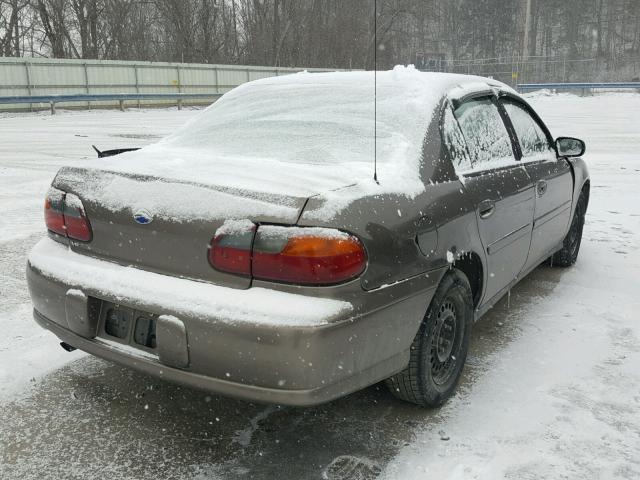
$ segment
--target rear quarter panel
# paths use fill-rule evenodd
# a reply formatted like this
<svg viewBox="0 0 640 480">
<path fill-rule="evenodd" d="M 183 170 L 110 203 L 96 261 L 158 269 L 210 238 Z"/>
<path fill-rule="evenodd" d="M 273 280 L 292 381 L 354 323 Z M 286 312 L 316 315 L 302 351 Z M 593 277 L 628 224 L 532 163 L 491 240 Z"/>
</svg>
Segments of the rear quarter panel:
<svg viewBox="0 0 640 480">
<path fill-rule="evenodd" d="M 355 234 L 363 241 L 368 254 L 368 267 L 358 282 L 361 293 L 352 292 L 354 300 L 363 302 L 362 309 L 378 308 L 385 303 L 392 303 L 414 295 L 424 295 L 423 309 L 408 321 L 411 325 L 410 341 L 419 327 L 435 289 L 450 266 L 449 258 L 458 259 L 470 252 L 476 253 L 484 264 L 483 250 L 479 239 L 475 207 L 459 179 L 453 174 L 450 162 L 444 155 L 440 129 L 442 114 L 437 112 L 425 136 L 421 169 L 425 188 L 419 195 L 376 194 L 366 195 L 347 203 L 347 207 L 339 210 L 329 220 L 319 220 L 316 212 L 324 207 L 326 200 L 320 196 L 310 198 L 298 222 L 302 226 L 321 226 L 340 229 Z M 355 185 L 332 193 L 332 196 L 356 197 L 353 191 L 359 187 Z M 346 291 L 347 285 L 335 287 L 333 294 L 340 296 Z M 384 178 L 380 178 L 381 191 L 384 191 Z M 484 277 L 481 284 L 487 284 Z"/>
</svg>

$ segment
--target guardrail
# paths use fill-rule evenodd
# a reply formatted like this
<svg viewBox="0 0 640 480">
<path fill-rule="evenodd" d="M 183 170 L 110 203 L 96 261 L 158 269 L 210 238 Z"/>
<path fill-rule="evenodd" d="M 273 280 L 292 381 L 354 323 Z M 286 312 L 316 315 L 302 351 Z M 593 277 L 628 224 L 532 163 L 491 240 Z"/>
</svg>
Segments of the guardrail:
<svg viewBox="0 0 640 480">
<path fill-rule="evenodd" d="M 0 52 L 0 96 L 28 96 L 35 97 L 65 95 L 176 94 L 205 94 L 205 99 L 211 94 L 223 94 L 244 83 L 264 78 L 291 74 L 303 71 L 316 72 L 329 72 L 337 69 L 329 69 L 298 67 L 277 67 L 242 65 L 204 64 L 80 59 L 62 59 L 2 57 Z M 48 108 L 48 100 L 44 105 L 25 101 L 21 103 L 0 103 L 0 111 Z M 137 100 L 137 106 L 172 104 L 177 100 L 155 98 L 150 100 Z M 104 101 L 96 100 L 96 107 L 117 108 L 119 100 Z M 55 99 L 59 107 L 68 105 Z M 79 103 L 72 106 L 95 106 Z M 188 102 L 200 103 L 199 99 Z"/>
<path fill-rule="evenodd" d="M 223 95 L 219 93 L 150 93 L 134 94 L 122 93 L 120 94 L 80 94 L 58 95 L 15 96 L 0 96 L 0 104 L 49 104 L 53 116 L 56 112 L 56 103 L 66 103 L 100 101 L 118 102 L 120 110 L 124 112 L 124 101 L 131 101 L 156 100 L 175 100 L 180 111 L 184 100 L 195 99 L 216 99 Z"/>
<path fill-rule="evenodd" d="M 519 92 L 524 92 L 544 89 L 555 90 L 580 90 L 587 91 L 597 89 L 640 89 L 640 82 L 616 82 L 612 83 L 608 82 L 606 83 L 542 83 L 518 84 L 517 88 Z"/>
</svg>

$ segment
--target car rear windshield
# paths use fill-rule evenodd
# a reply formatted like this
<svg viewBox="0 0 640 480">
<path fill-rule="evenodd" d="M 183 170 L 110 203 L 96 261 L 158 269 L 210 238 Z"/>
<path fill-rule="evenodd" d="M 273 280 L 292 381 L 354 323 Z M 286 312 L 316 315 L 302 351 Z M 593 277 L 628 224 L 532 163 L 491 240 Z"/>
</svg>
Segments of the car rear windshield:
<svg viewBox="0 0 640 480">
<path fill-rule="evenodd" d="M 407 135 L 402 129 L 410 112 L 400 104 L 385 109 L 392 99 L 384 96 L 393 92 L 378 91 L 377 132 L 374 128 L 374 83 L 369 82 L 362 84 L 334 84 L 300 83 L 254 84 L 239 88 L 225 96 L 167 140 L 176 147 L 201 148 L 211 153 L 226 157 L 258 157 L 269 160 L 307 164 L 338 164 L 360 162 L 372 164 L 374 155 L 374 139 L 377 138 L 377 153 L 380 160 L 395 156 L 399 148 L 406 147 Z M 413 129 L 422 129 L 418 136 L 424 136 L 425 118 L 417 126 L 415 119 L 410 123 Z M 395 118 L 399 112 L 404 114 L 405 118 Z"/>
</svg>

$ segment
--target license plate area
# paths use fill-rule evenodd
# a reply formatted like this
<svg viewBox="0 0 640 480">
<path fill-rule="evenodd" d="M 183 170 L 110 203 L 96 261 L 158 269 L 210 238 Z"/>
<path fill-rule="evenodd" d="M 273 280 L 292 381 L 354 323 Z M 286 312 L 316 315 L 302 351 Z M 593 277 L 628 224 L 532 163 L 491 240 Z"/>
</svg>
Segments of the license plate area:
<svg viewBox="0 0 640 480">
<path fill-rule="evenodd" d="M 129 334 L 131 323 L 132 325 L 134 311 L 114 305 L 111 307 L 105 309 L 104 320 L 104 329 L 106 334 L 119 339 L 126 340 Z"/>
<path fill-rule="evenodd" d="M 142 313 L 139 315 L 135 316 L 134 327 L 133 340 L 135 344 L 144 346 L 148 348 L 155 349 L 156 347 L 156 326 L 157 318 L 152 315 L 146 313 Z"/>
<path fill-rule="evenodd" d="M 101 301 L 99 329 L 101 336 L 110 340 L 129 345 L 149 351 L 155 351 L 157 345 L 156 340 L 156 335 L 157 315 L 125 306 L 106 301 Z"/>
</svg>

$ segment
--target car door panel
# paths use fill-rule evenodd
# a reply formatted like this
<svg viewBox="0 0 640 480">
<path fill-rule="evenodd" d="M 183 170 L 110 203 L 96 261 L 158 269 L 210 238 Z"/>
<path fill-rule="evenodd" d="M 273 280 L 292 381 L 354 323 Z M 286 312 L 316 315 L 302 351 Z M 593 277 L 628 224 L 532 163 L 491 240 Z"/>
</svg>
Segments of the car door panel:
<svg viewBox="0 0 640 480">
<path fill-rule="evenodd" d="M 476 214 L 479 234 L 484 250 L 486 266 L 486 284 L 484 301 L 489 300 L 498 294 L 518 277 L 526 261 L 531 239 L 534 204 L 534 191 L 529 177 L 525 170 L 519 166 L 471 177 L 465 179 L 465 188 L 471 199 L 478 206 Z M 493 213 L 483 217 L 482 212 L 488 203 L 493 203 Z"/>
<path fill-rule="evenodd" d="M 518 241 L 522 238 L 527 237 L 530 233 L 530 223 L 528 223 L 507 234 L 506 236 L 493 242 L 486 247 L 487 253 L 490 255 L 494 255 L 496 254 L 513 243 Z"/>
<path fill-rule="evenodd" d="M 504 97 L 500 102 L 511 124 L 520 154 L 522 164 L 530 177 L 535 189 L 535 201 L 531 245 L 525 269 L 530 269 L 546 258 L 556 246 L 560 244 L 566 233 L 570 220 L 573 185 L 573 178 L 570 165 L 565 159 L 557 157 L 551 136 L 547 128 L 531 108 L 519 99 Z"/>
<path fill-rule="evenodd" d="M 533 185 L 527 172 L 517 160 L 518 151 L 512 134 L 508 129 L 504 113 L 493 96 L 480 95 L 466 100 L 456 106 L 453 115 L 457 122 L 445 119 L 445 137 L 452 153 L 454 167 L 462 180 L 465 191 L 476 210 L 476 221 L 485 259 L 485 291 L 481 303 L 492 299 L 517 279 L 527 259 L 531 239 L 534 205 L 534 194 Z"/>
<path fill-rule="evenodd" d="M 540 163 L 531 163 L 524 165 L 536 186 L 534 221 L 530 251 L 526 267 L 530 267 L 544 260 L 554 248 L 560 244 L 566 234 L 570 222 L 573 191 L 573 179 L 570 166 L 563 158 L 556 161 Z M 543 189 L 538 186 L 545 185 Z"/>
</svg>

